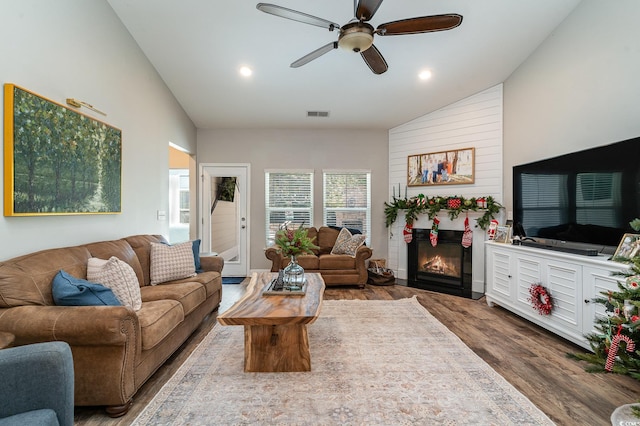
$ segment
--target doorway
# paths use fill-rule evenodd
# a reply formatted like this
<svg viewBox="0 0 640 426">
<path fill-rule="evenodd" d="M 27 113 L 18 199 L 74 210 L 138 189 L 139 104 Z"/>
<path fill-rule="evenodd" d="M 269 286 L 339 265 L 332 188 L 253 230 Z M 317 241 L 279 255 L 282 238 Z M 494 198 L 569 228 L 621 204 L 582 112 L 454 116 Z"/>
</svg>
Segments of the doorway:
<svg viewBox="0 0 640 426">
<path fill-rule="evenodd" d="M 223 276 L 228 277 L 232 276 L 243 277 L 248 276 L 249 266 L 249 256 L 248 243 L 249 235 L 248 200 L 250 164 L 210 164 L 204 163 L 200 165 L 201 171 L 201 200 L 202 248 L 203 252 L 215 252 L 225 260 Z"/>
<path fill-rule="evenodd" d="M 169 142 L 169 233 L 167 239 L 171 244 L 187 241 L 195 237 L 195 225 L 196 211 L 191 212 L 191 208 L 196 205 L 195 190 L 195 160 L 191 155 L 175 144 Z"/>
</svg>

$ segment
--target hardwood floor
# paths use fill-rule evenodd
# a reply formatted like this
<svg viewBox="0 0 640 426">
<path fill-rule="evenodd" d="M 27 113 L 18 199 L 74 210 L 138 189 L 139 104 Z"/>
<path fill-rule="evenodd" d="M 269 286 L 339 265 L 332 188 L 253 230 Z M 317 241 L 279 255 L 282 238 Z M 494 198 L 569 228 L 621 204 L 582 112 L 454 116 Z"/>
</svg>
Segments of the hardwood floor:
<svg viewBox="0 0 640 426">
<path fill-rule="evenodd" d="M 625 376 L 610 374 L 592 374 L 584 372 L 584 365 L 567 358 L 566 354 L 572 352 L 583 352 L 583 349 L 501 308 L 487 306 L 484 299 L 473 300 L 401 286 L 367 286 L 363 289 L 346 287 L 342 288 L 326 288 L 324 300 L 347 299 L 372 299 L 391 300 L 416 296 L 423 305 L 485 361 L 559 425 L 610 425 L 610 414 L 617 406 L 638 401 L 640 397 L 640 382 Z M 155 394 L 180 366 L 216 323 L 216 313 L 209 316 L 177 353 L 144 385 L 136 395 L 130 413 L 119 419 L 112 419 L 106 416 L 101 408 L 76 407 L 76 425 L 127 425 L 131 423 Z M 220 313 L 229 308 L 240 296 L 246 284 L 224 285 Z M 473 396 L 469 395 L 469 403 L 473 404 Z"/>
</svg>

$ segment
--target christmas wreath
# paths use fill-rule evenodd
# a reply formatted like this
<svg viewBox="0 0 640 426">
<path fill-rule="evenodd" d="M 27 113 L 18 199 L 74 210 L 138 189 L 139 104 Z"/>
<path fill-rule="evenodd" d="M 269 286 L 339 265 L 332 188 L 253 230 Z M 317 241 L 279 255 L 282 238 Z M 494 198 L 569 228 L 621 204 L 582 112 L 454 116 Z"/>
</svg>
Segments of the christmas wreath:
<svg viewBox="0 0 640 426">
<path fill-rule="evenodd" d="M 532 303 L 533 308 L 537 310 L 540 315 L 549 315 L 553 307 L 553 302 L 551 296 L 548 292 L 546 288 L 540 284 L 532 284 L 529 290 L 530 296 L 528 300 Z"/>
</svg>

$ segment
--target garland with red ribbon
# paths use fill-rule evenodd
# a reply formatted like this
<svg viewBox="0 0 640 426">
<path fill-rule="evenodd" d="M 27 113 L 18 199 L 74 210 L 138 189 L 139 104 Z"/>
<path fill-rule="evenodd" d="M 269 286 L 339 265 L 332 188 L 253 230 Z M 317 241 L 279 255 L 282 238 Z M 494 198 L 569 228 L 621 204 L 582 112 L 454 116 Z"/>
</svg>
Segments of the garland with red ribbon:
<svg viewBox="0 0 640 426">
<path fill-rule="evenodd" d="M 532 284 L 529 290 L 530 296 L 528 299 L 532 304 L 533 308 L 537 310 L 540 315 L 549 315 L 553 308 L 553 302 L 551 296 L 545 287 L 540 284 Z"/>
</svg>

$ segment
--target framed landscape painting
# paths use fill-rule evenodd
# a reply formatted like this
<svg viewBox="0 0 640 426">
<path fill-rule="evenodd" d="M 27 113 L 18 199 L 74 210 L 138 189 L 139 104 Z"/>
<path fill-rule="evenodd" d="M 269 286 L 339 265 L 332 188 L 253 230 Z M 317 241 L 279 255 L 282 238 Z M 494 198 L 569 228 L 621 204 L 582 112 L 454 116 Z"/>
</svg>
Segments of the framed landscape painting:
<svg viewBox="0 0 640 426">
<path fill-rule="evenodd" d="M 121 131 L 103 122 L 45 98 L 12 84 L 4 85 L 4 216 L 66 215 L 71 214 L 112 214 L 121 212 L 121 138 Z"/>
<path fill-rule="evenodd" d="M 447 185 L 456 184 L 470 184 L 474 183 L 474 148 L 461 149 L 423 154 L 412 155 L 408 156 L 407 179 L 407 186 L 413 186 Z"/>
</svg>

